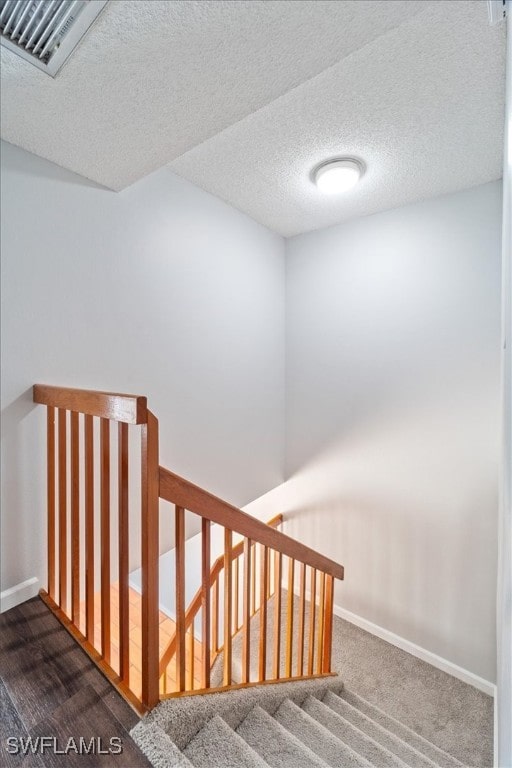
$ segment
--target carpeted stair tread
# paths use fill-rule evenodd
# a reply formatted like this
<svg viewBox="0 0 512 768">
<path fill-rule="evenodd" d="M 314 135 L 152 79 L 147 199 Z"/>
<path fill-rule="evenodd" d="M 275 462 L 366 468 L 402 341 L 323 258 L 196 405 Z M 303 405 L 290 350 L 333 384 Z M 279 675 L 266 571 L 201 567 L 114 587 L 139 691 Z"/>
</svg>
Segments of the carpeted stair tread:
<svg viewBox="0 0 512 768">
<path fill-rule="evenodd" d="M 392 733 L 345 700 L 331 691 L 327 691 L 323 699 L 323 703 L 373 739 L 382 746 L 397 756 L 407 765 L 411 768 L 436 768 L 437 763 L 407 743 L 401 738 Z"/>
<path fill-rule="evenodd" d="M 341 741 L 367 760 L 373 765 L 383 768 L 405 768 L 405 764 L 395 755 L 380 745 L 373 739 L 340 715 L 335 712 L 324 703 L 312 697 L 307 697 L 302 706 L 303 710 L 328 730 Z"/>
<path fill-rule="evenodd" d="M 164 700 L 143 719 L 146 724 L 156 722 L 160 727 L 182 751 L 194 737 L 211 718 L 218 714 L 234 731 L 256 705 L 273 715 L 282 701 L 288 698 L 300 705 L 309 694 L 322 698 L 327 690 L 340 691 L 343 687 L 338 678 L 327 677 L 297 681 L 274 683 L 200 695 L 177 697 Z"/>
<path fill-rule="evenodd" d="M 239 735 L 273 768 L 327 768 L 327 764 L 259 706 L 256 706 L 242 722 L 236 730 Z"/>
<path fill-rule="evenodd" d="M 192 763 L 188 759 L 178 748 L 165 732 L 155 723 L 147 724 L 144 720 L 140 720 L 132 730 L 131 734 L 141 750 L 148 759 L 154 768 L 193 768 Z"/>
<path fill-rule="evenodd" d="M 420 735 L 416 732 L 355 693 L 344 688 L 338 695 L 353 706 L 391 733 L 397 736 L 414 748 L 431 759 L 435 764 L 444 768 L 460 768 L 464 765 L 455 758 Z"/>
<path fill-rule="evenodd" d="M 285 728 L 329 765 L 335 768 L 369 768 L 370 763 L 344 744 L 327 729 L 291 701 L 286 699 L 280 706 L 274 715 L 275 719 Z"/>
<path fill-rule="evenodd" d="M 217 714 L 203 727 L 189 743 L 184 751 L 185 756 L 189 759 L 196 768 L 268 768 L 268 764 Z"/>
</svg>

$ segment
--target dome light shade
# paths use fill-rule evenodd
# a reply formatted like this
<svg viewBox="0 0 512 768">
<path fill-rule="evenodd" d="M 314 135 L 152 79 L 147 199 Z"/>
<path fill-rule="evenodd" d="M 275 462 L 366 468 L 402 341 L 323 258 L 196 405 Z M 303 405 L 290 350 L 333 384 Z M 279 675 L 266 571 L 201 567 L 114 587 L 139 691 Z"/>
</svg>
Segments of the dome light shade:
<svg viewBox="0 0 512 768">
<path fill-rule="evenodd" d="M 315 168 L 313 172 L 313 178 L 316 185 L 321 192 L 328 194 L 336 194 L 344 192 L 355 186 L 360 179 L 364 171 L 364 166 L 362 162 L 353 158 L 337 158 L 322 163 Z"/>
</svg>

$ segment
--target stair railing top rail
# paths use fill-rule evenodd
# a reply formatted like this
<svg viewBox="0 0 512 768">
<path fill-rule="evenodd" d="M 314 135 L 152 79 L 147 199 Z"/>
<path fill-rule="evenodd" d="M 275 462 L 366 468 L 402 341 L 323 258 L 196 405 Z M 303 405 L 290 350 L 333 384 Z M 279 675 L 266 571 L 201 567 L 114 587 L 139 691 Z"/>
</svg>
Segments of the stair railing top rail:
<svg viewBox="0 0 512 768">
<path fill-rule="evenodd" d="M 174 504 L 222 526 L 245 537 L 323 572 L 340 580 L 344 579 L 344 570 L 343 566 L 257 519 L 199 487 L 164 468 L 160 466 L 159 476 L 160 497 Z"/>
<path fill-rule="evenodd" d="M 146 424 L 148 420 L 147 398 L 145 396 L 61 387 L 39 384 L 33 386 L 33 399 L 36 403 L 120 422 L 131 424 Z"/>
</svg>

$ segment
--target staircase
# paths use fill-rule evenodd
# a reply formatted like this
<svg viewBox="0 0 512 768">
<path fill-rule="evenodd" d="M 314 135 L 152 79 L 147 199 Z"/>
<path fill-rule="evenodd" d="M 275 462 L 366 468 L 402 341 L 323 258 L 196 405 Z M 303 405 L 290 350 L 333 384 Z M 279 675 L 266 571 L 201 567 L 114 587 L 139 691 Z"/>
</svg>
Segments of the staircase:
<svg viewBox="0 0 512 768">
<path fill-rule="evenodd" d="M 34 402 L 47 406 L 47 589 L 40 592 L 41 598 L 117 690 L 143 718 L 130 733 L 155 768 L 236 768 L 253 767 L 300 768 L 306 766 L 454 768 L 463 764 L 344 686 L 332 671 L 334 584 L 345 576 L 342 566 L 279 531 L 284 519 L 278 514 L 267 525 L 159 465 L 158 422 L 142 396 L 34 385 Z M 171 594 L 173 609 L 171 636 L 165 634 L 159 613 Z M 136 604 L 129 598 L 134 545 L 137 555 L 138 590 Z M 192 555 L 188 541 L 195 532 L 200 538 Z M 161 558 L 172 540 L 172 558 Z M 201 577 L 191 579 L 191 561 Z"/>
<path fill-rule="evenodd" d="M 295 684 L 285 692 L 282 686 L 267 686 L 275 690 L 241 691 L 200 697 L 191 705 L 183 701 L 172 709 L 163 704 L 132 730 L 131 735 L 156 768 L 308 768 L 332 766 L 343 768 L 455 768 L 462 765 L 459 761 L 339 683 L 309 682 Z"/>
</svg>

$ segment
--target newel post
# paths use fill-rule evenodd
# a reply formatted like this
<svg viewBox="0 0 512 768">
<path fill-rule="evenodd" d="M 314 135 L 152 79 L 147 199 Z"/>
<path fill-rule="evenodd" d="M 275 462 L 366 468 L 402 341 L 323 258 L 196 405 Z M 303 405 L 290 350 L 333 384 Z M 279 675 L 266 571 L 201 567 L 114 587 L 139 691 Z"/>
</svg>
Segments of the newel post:
<svg viewBox="0 0 512 768">
<path fill-rule="evenodd" d="M 159 702 L 159 586 L 158 582 L 159 568 L 159 462 L 158 439 L 158 420 L 148 409 L 147 414 L 147 423 L 142 425 L 141 457 L 141 537 L 142 549 L 141 553 L 142 575 L 142 702 L 149 710 Z"/>
</svg>

